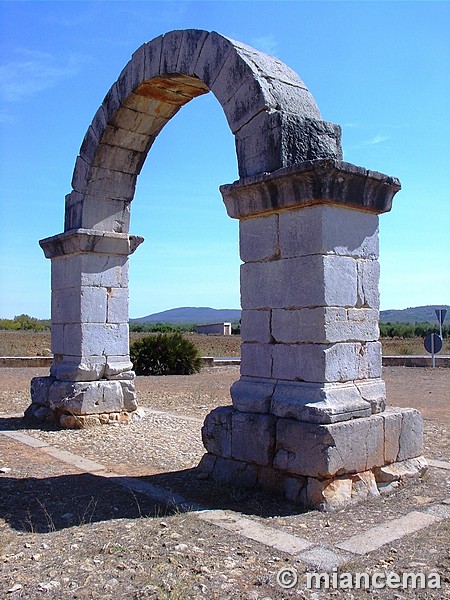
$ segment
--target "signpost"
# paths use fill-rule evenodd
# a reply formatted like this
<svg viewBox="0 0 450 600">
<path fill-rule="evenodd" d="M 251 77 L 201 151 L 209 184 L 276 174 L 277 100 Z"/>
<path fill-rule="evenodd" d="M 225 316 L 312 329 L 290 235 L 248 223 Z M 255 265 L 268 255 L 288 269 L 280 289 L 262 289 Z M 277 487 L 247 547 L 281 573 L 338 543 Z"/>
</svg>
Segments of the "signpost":
<svg viewBox="0 0 450 600">
<path fill-rule="evenodd" d="M 442 326 L 445 319 L 446 313 L 447 313 L 447 309 L 435 309 L 436 316 L 439 323 L 440 329 L 440 336 L 442 339 Z"/>
<path fill-rule="evenodd" d="M 424 340 L 424 344 L 425 348 L 428 352 L 432 354 L 432 367 L 435 367 L 435 353 L 439 353 L 442 348 L 442 339 L 439 335 L 435 333 L 430 333 L 432 334 L 427 335 Z"/>
</svg>

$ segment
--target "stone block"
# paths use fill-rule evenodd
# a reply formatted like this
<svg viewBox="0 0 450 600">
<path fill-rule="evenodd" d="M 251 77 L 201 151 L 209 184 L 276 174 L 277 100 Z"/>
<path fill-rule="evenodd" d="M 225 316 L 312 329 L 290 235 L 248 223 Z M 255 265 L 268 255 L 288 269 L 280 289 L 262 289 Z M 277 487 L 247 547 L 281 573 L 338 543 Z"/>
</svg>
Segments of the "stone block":
<svg viewBox="0 0 450 600">
<path fill-rule="evenodd" d="M 50 371 L 51 375 L 60 381 L 94 381 L 103 377 L 106 363 L 106 356 L 78 356 L 58 354 L 54 356 Z"/>
<path fill-rule="evenodd" d="M 134 196 L 139 163 L 140 157 L 133 156 L 135 171 L 130 165 L 127 171 L 105 168 L 105 165 L 94 166 L 89 169 L 89 174 L 84 185 L 76 187 L 73 185 L 74 190 L 94 197 L 99 195 L 104 198 L 109 198 L 115 200 L 131 201 Z M 108 154 L 108 149 L 113 147 L 109 146 L 103 150 Z M 116 163 L 121 159 L 116 155 Z M 125 158 L 121 152 L 121 157 Z"/>
<path fill-rule="evenodd" d="M 303 257 L 245 264 L 241 265 L 241 304 L 243 309 L 298 308 L 323 306 L 350 307 L 356 306 L 357 280 L 356 261 L 352 258 L 337 256 L 325 256 L 316 255 Z"/>
<path fill-rule="evenodd" d="M 160 74 L 160 68 L 162 49 L 163 35 L 162 35 L 145 44 L 144 65 L 144 71 L 143 80 L 148 80 Z"/>
<path fill-rule="evenodd" d="M 365 381 L 355 381 L 356 388 L 360 394 L 362 399 L 369 403 L 371 407 L 372 414 L 382 413 L 386 407 L 386 389 L 384 381 L 377 379 Z"/>
<path fill-rule="evenodd" d="M 283 212 L 279 216 L 280 251 L 282 258 L 298 257 L 313 254 L 333 254 L 358 258 L 364 258 L 377 259 L 379 254 L 378 227 L 378 215 L 367 212 L 353 210 L 349 208 L 327 204 L 321 204 Z"/>
<path fill-rule="evenodd" d="M 266 345 L 272 341 L 271 334 L 271 328 L 270 324 L 271 320 L 271 311 L 267 310 L 243 310 L 241 313 L 241 338 L 243 342 L 258 342 Z"/>
<path fill-rule="evenodd" d="M 321 343 L 330 343 L 352 341 L 375 341 L 379 338 L 378 319 L 378 311 L 373 309 L 347 309 L 343 307 L 316 307 L 290 310 L 286 309 L 273 309 L 272 314 L 272 335 L 276 342 L 283 343 L 302 343 L 306 342 Z"/>
<path fill-rule="evenodd" d="M 204 446 L 209 453 L 223 457 L 231 457 L 232 416 L 233 414 L 233 407 L 218 407 L 209 413 L 206 418 L 202 430 L 202 438 Z"/>
<path fill-rule="evenodd" d="M 194 74 L 210 88 L 218 75 L 229 53 L 232 49 L 231 42 L 215 32 L 210 32 L 204 42 L 200 54 L 194 69 Z"/>
<path fill-rule="evenodd" d="M 106 321 L 109 323 L 128 323 L 128 311 L 129 299 L 128 288 L 107 288 L 107 310 Z"/>
<path fill-rule="evenodd" d="M 244 178 L 265 173 L 271 173 L 285 167 L 311 160 L 330 158 L 342 159 L 341 138 L 341 132 L 339 126 L 321 121 L 315 104 L 308 92 L 301 89 L 298 99 L 300 105 L 298 114 L 287 112 L 282 108 L 278 110 L 271 109 L 262 111 L 247 122 L 240 121 L 241 126 L 235 135 L 240 177 Z M 279 207 L 283 206 L 284 194 L 278 194 L 272 185 L 272 190 L 267 190 L 267 207 L 273 209 L 274 205 L 270 197 L 272 191 L 281 199 L 282 203 L 274 203 Z M 268 99 L 268 104 L 273 100 Z M 295 198 L 295 193 L 290 196 Z M 299 91 L 296 86 L 295 92 Z"/>
<path fill-rule="evenodd" d="M 423 424 L 422 417 L 419 411 L 409 408 L 396 408 L 388 407 L 384 412 L 380 413 L 384 421 L 385 453 L 385 463 L 390 463 L 415 458 L 421 455 L 423 450 Z"/>
<path fill-rule="evenodd" d="M 277 381 L 260 379 L 252 377 L 242 377 L 231 386 L 230 392 L 234 408 L 239 411 L 243 412 L 260 413 L 264 414 L 269 412 L 273 393 Z"/>
<path fill-rule="evenodd" d="M 377 260 L 357 259 L 357 266 L 358 279 L 357 288 L 357 306 L 360 307 L 372 308 L 378 310 L 380 305 L 379 288 L 380 268 Z"/>
<path fill-rule="evenodd" d="M 354 343 L 339 343 L 331 345 L 319 344 L 272 344 L 272 351 L 273 363 L 272 376 L 276 379 L 292 381 L 319 382 L 341 382 L 372 378 L 379 378 L 381 374 L 381 353 L 379 343 L 375 342 L 369 342 L 364 344 Z"/>
<path fill-rule="evenodd" d="M 275 434 L 276 418 L 270 415 L 251 413 L 242 413 L 235 410 L 232 415 L 232 457 L 237 460 L 262 465 L 271 466 L 275 447 Z"/>
<path fill-rule="evenodd" d="M 319 478 L 362 472 L 384 464 L 384 434 L 382 417 L 378 415 L 330 424 L 314 424 L 283 418 L 278 418 L 276 435 L 277 443 L 275 457 L 273 463 L 274 467 L 294 474 Z"/>
<path fill-rule="evenodd" d="M 111 355 L 116 356 L 123 356 L 128 354 L 129 346 L 128 323 L 114 324 L 80 323 L 82 324 L 67 324 L 64 328 L 64 353 L 68 355 L 94 357 Z"/>
<path fill-rule="evenodd" d="M 127 256 L 118 256 L 103 254 L 96 255 L 92 254 L 89 255 L 80 255 L 79 271 L 77 275 L 81 280 L 81 286 L 94 286 L 108 288 L 113 288 L 117 287 L 124 288 L 128 287 L 129 264 Z"/>
<path fill-rule="evenodd" d="M 123 406 L 124 410 L 129 412 L 134 411 L 138 408 L 136 391 L 135 386 L 134 380 L 119 380 L 122 389 L 123 399 Z"/>
<path fill-rule="evenodd" d="M 120 375 L 122 379 L 124 373 L 130 374 L 132 369 L 133 365 L 130 360 L 129 355 L 115 356 L 110 355 L 106 357 L 106 363 L 105 367 L 104 376 L 108 379 L 116 379 Z M 134 379 L 134 375 L 123 377 L 129 379 Z"/>
<path fill-rule="evenodd" d="M 101 139 L 102 143 L 112 146 L 116 146 L 137 152 L 143 152 L 147 153 L 155 138 L 148 133 L 144 134 L 123 129 L 119 127 L 113 127 L 108 125 L 105 130 Z"/>
<path fill-rule="evenodd" d="M 54 290 L 62 289 L 66 287 L 65 274 L 66 276 L 66 262 L 68 259 L 68 257 L 60 256 L 62 257 L 54 258 L 51 262 L 51 289 Z"/>
<path fill-rule="evenodd" d="M 422 416 L 419 411 L 411 408 L 402 409 L 402 419 L 400 436 L 399 441 L 399 452 L 397 456 L 397 461 L 401 461 L 412 458 L 415 458 L 421 455 L 423 451 L 423 425 Z"/>
<path fill-rule="evenodd" d="M 106 122 L 109 123 L 112 119 L 117 110 L 120 106 L 121 99 L 119 87 L 118 82 L 114 82 L 108 91 L 103 100 L 102 104 L 104 111 Z M 127 86 L 127 82 L 130 90 L 129 82 L 124 77 L 121 81 L 122 86 Z M 123 89 L 124 97 L 127 95 L 126 90 L 127 89 Z M 128 70 L 127 67 L 125 67 L 125 74 Z M 131 69 L 129 69 L 129 72 L 131 75 Z"/>
<path fill-rule="evenodd" d="M 250 343 L 245 342 L 241 344 L 241 362 L 240 371 L 242 376 L 245 376 L 261 378 L 270 378 L 272 375 L 272 347 L 270 344 Z"/>
<path fill-rule="evenodd" d="M 251 262 L 276 259 L 279 255 L 278 230 L 278 214 L 263 216 L 252 219 L 241 220 L 239 226 L 239 247 L 241 260 L 244 262 Z"/>
<path fill-rule="evenodd" d="M 52 291 L 52 323 L 62 323 L 66 324 L 71 323 L 106 323 L 106 302 L 107 296 L 105 288 L 83 286 L 80 288 L 75 287 L 57 290 Z"/>
<path fill-rule="evenodd" d="M 351 477 L 345 477 L 333 479 L 321 480 L 313 478 L 308 478 L 306 486 L 300 491 L 300 500 L 303 505 L 325 511 L 331 511 L 339 509 L 350 503 L 352 496 L 352 481 Z"/>
<path fill-rule="evenodd" d="M 418 457 L 378 467 L 374 469 L 374 474 L 377 484 L 390 484 L 396 481 L 403 481 L 410 478 L 421 477 L 424 475 L 428 468 L 427 462 L 423 456 Z"/>
<path fill-rule="evenodd" d="M 51 351 L 54 355 L 63 354 L 64 352 L 64 324 L 60 323 L 51 323 Z"/>
<path fill-rule="evenodd" d="M 86 161 L 85 159 L 80 156 L 78 156 L 76 160 L 71 184 L 74 191 L 84 193 L 86 189 L 88 178 L 91 168 L 91 163 Z"/>
<path fill-rule="evenodd" d="M 183 39 L 185 32 L 182 30 L 176 30 L 164 34 L 162 41 L 162 46 L 160 68 L 160 74 L 172 73 L 176 73 L 178 59 Z"/>
<path fill-rule="evenodd" d="M 257 469 L 255 465 L 248 464 L 244 462 L 218 457 L 214 465 L 213 476 L 215 480 L 234 486 L 246 489 L 251 489 L 256 485 L 257 479 Z"/>
<path fill-rule="evenodd" d="M 387 407 L 381 414 L 384 423 L 384 427 L 385 449 L 384 448 L 385 463 L 392 463 L 396 461 L 398 456 L 402 419 L 401 411 L 397 409 L 397 410 Z"/>
<path fill-rule="evenodd" d="M 142 44 L 132 55 L 132 59 L 131 62 L 132 66 L 131 87 L 133 91 L 144 79 L 145 75 L 145 44 Z"/>
<path fill-rule="evenodd" d="M 194 75 L 195 68 L 201 51 L 209 32 L 193 29 L 189 30 L 185 30 L 180 47 L 176 69 L 176 73 L 182 73 L 188 75 Z"/>
<path fill-rule="evenodd" d="M 30 386 L 31 399 L 33 404 L 39 406 L 48 406 L 49 389 L 51 385 L 55 382 L 55 378 L 50 376 L 45 377 L 36 377 L 32 378 Z"/>
<path fill-rule="evenodd" d="M 114 146 L 101 142 L 98 146 L 92 166 L 117 172 L 133 175 L 139 174 L 145 159 L 141 152 L 139 152 L 125 148 Z"/>
<path fill-rule="evenodd" d="M 329 384 L 310 384 L 303 382 L 296 382 L 278 381 L 273 394 L 270 410 L 276 417 L 291 418 L 301 421 L 315 423 L 333 423 L 355 418 L 371 416 L 371 407 L 361 396 L 354 382 Z"/>
<path fill-rule="evenodd" d="M 104 199 L 99 196 L 95 197 L 85 195 L 82 200 L 81 217 L 81 222 L 80 227 L 90 229 L 94 229 L 100 231 L 106 231 L 118 233 L 126 233 L 129 231 L 130 219 L 130 202 L 121 200 Z"/>
<path fill-rule="evenodd" d="M 51 386 L 49 390 L 49 409 L 70 413 L 74 415 L 82 415 L 112 412 L 120 412 L 123 408 L 123 395 L 121 383 L 116 381 L 66 382 L 68 381 L 56 381 Z"/>
</svg>

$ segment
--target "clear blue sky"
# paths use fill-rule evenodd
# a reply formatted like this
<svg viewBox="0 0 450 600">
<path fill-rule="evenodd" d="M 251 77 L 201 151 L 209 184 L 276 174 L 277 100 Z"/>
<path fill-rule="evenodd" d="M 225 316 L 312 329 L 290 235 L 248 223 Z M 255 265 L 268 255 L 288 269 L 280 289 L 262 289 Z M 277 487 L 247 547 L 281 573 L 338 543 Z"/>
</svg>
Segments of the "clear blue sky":
<svg viewBox="0 0 450 600">
<path fill-rule="evenodd" d="M 381 216 L 381 309 L 450 303 L 450 82 L 450 4 L 446 2 L 208 2 L 0 2 L 0 184 L 0 317 L 12 317 L 23 312 L 42 318 L 50 316 L 50 262 L 44 257 L 37 240 L 63 232 L 64 203 L 80 144 L 99 104 L 136 48 L 159 35 L 175 29 L 195 28 L 214 30 L 278 57 L 300 74 L 314 96 L 325 120 L 342 125 L 344 160 L 400 178 L 403 188 L 394 199 L 393 211 Z M 210 93 L 185 106 L 159 135 L 145 163 L 132 207 L 131 232 L 147 238 L 130 260 L 130 317 L 136 317 L 179 306 L 239 307 L 238 223 L 227 216 L 217 186 L 238 179 L 234 143 L 220 105 Z"/>
</svg>

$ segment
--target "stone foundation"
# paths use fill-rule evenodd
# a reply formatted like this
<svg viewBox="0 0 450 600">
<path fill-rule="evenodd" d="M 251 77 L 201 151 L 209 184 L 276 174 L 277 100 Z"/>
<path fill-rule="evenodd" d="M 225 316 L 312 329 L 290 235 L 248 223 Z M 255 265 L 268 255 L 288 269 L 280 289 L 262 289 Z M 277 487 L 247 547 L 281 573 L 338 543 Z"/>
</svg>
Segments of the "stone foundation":
<svg viewBox="0 0 450 600">
<path fill-rule="evenodd" d="M 414 409 L 391 408 L 371 416 L 328 424 L 313 423 L 273 415 L 241 412 L 231 407 L 218 407 L 208 415 L 202 429 L 203 443 L 208 452 L 203 458 L 198 468 L 200 472 L 209 474 L 213 479 L 239 487 L 264 489 L 281 494 L 291 502 L 323 510 L 333 510 L 349 503 L 392 491 L 406 480 L 421 476 L 427 468 L 422 452 L 422 419 L 420 413 Z"/>
<path fill-rule="evenodd" d="M 130 423 L 143 417 L 137 407 L 134 379 L 87 381 L 59 381 L 54 376 L 33 378 L 31 382 L 31 392 L 32 402 L 25 413 L 25 417 L 40 422 L 53 422 L 65 428 L 80 428 L 102 424 L 117 423 Z"/>
</svg>

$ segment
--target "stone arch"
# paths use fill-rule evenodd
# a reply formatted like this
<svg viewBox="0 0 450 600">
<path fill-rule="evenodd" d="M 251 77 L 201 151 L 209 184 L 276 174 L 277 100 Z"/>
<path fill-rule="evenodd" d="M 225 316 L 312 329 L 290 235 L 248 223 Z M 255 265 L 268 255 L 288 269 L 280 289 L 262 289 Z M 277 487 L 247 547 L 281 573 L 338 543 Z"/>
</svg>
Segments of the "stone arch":
<svg viewBox="0 0 450 600">
<path fill-rule="evenodd" d="M 31 380 L 32 402 L 25 415 L 75 427 L 139 418 L 128 340 L 128 257 L 143 239 L 128 234 L 130 205 L 138 175 L 154 139 L 168 121 L 186 102 L 211 90 L 221 104 L 235 138 L 240 180 L 220 188 L 229 215 L 240 220 L 241 290 L 241 377 L 230 389 L 232 405 L 213 410 L 206 419 L 201 433 L 206 452 L 198 468 L 210 477 L 245 487 L 261 487 L 284 493 L 292 501 L 328 510 L 390 489 L 407 477 L 423 473 L 421 415 L 410 409 L 392 409 L 385 414 L 386 392 L 381 376 L 381 346 L 378 340 L 378 214 L 388 211 L 400 186 L 398 179 L 342 162 L 339 126 L 323 122 L 313 98 L 297 75 L 277 60 L 214 32 L 190 30 L 170 32 L 140 47 L 110 89 L 86 134 L 73 172 L 73 190 L 66 198 L 65 232 L 39 242 L 52 264 L 52 364 L 50 376 Z"/>
<path fill-rule="evenodd" d="M 77 158 L 72 181 L 73 190 L 66 199 L 65 231 L 81 228 L 127 233 L 129 226 L 130 202 L 133 198 L 137 178 L 153 142 L 164 126 L 184 105 L 194 98 L 211 91 L 219 101 L 235 139 L 239 174 L 241 178 L 269 172 L 312 158 L 341 158 L 339 127 L 322 121 L 319 110 L 311 94 L 297 74 L 279 60 L 217 33 L 198 30 L 171 31 L 143 45 L 134 54 L 110 89 L 87 131 Z"/>
</svg>

